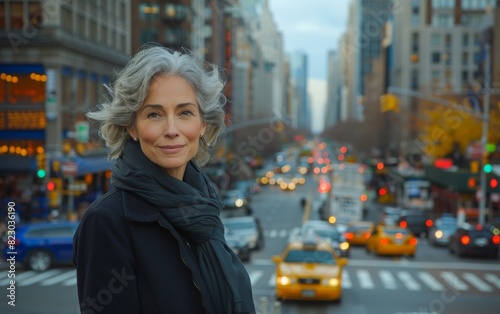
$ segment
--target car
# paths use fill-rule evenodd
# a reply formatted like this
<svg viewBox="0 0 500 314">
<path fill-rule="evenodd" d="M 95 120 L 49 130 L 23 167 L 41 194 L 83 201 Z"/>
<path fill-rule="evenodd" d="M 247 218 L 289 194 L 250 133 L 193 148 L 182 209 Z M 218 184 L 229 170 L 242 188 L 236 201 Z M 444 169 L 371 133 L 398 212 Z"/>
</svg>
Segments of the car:
<svg viewBox="0 0 500 314">
<path fill-rule="evenodd" d="M 377 225 L 371 235 L 365 247 L 367 253 L 374 252 L 378 255 L 393 255 L 400 256 L 405 255 L 410 257 L 414 257 L 418 241 L 414 234 L 409 229 L 396 226 Z"/>
<path fill-rule="evenodd" d="M 328 242 L 314 237 L 302 238 L 288 242 L 281 254 L 273 256 L 272 259 L 276 266 L 276 270 L 275 293 L 278 300 L 328 300 L 340 302 L 342 297 L 342 275 L 344 267 L 348 263 L 348 259 L 338 256 Z"/>
<path fill-rule="evenodd" d="M 488 256 L 492 258 L 497 258 L 499 253 L 500 235 L 493 232 L 494 227 L 487 225 L 476 224 L 476 225 L 466 223 L 461 225 L 449 239 L 449 252 L 452 254 L 456 254 L 460 257 L 465 256 Z"/>
<path fill-rule="evenodd" d="M 303 223 L 300 230 L 300 235 L 302 236 L 306 236 L 309 232 L 310 231 L 315 229 L 316 228 L 333 228 L 333 226 L 335 226 L 327 221 L 319 219 L 311 219 L 303 222 Z"/>
<path fill-rule="evenodd" d="M 350 246 L 345 237 L 337 228 L 333 227 L 319 227 L 317 228 L 312 228 L 312 232 L 317 236 L 324 240 L 329 242 L 334 249 L 337 254 L 343 257 L 350 257 Z"/>
<path fill-rule="evenodd" d="M 382 211 L 379 223 L 383 224 L 388 226 L 397 224 L 399 218 L 401 214 L 401 208 L 397 207 L 386 206 Z"/>
<path fill-rule="evenodd" d="M 225 233 L 226 244 L 232 249 L 241 261 L 246 262 L 250 261 L 251 257 L 251 251 L 248 245 L 248 242 L 246 236 L 232 232 L 232 231 L 226 228 Z"/>
<path fill-rule="evenodd" d="M 265 243 L 263 227 L 262 226 L 259 218 L 252 216 L 241 216 L 239 217 L 229 217 L 222 220 L 224 226 L 232 232 L 236 234 L 245 236 L 250 250 L 259 250 L 263 248 Z"/>
<path fill-rule="evenodd" d="M 73 252 L 73 237 L 78 226 L 78 222 L 68 221 L 56 221 L 54 222 L 45 222 L 25 224 L 17 226 L 15 234 L 15 240 L 16 262 L 21 264 L 26 268 L 39 272 L 43 272 L 56 265 L 72 264 Z M 12 250 L 8 244 L 3 249 L 4 258 L 7 258 L 8 252 Z"/>
<path fill-rule="evenodd" d="M 371 235 L 375 227 L 375 223 L 371 221 L 356 221 L 350 223 L 347 228 L 345 233 L 345 237 L 348 243 L 352 246 L 364 246 L 367 242 Z"/>
<path fill-rule="evenodd" d="M 247 214 L 251 214 L 252 211 L 250 207 L 250 199 L 246 196 L 244 191 L 237 189 L 228 190 L 221 194 L 221 199 L 223 203 L 225 209 L 231 210 L 238 209 L 244 209 Z"/>
<path fill-rule="evenodd" d="M 415 235 L 421 238 L 428 237 L 429 228 L 431 228 L 433 224 L 433 220 L 429 218 L 428 214 L 424 211 L 418 210 L 404 210 L 401 214 L 397 222 L 398 225 L 403 228 L 407 228 Z"/>
<path fill-rule="evenodd" d="M 428 239 L 431 244 L 435 246 L 448 246 L 450 237 L 452 235 L 456 232 L 457 228 L 457 223 L 456 219 L 445 217 L 447 218 L 440 218 L 435 221 L 433 225 L 429 230 Z"/>
</svg>

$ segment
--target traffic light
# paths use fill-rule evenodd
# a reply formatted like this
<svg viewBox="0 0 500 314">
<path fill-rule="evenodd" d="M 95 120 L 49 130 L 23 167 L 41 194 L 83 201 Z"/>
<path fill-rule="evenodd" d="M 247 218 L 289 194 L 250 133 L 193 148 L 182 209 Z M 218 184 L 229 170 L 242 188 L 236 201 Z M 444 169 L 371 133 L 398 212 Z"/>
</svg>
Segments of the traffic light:
<svg viewBox="0 0 500 314">
<path fill-rule="evenodd" d="M 37 154 L 36 158 L 37 166 L 37 173 L 36 173 L 38 178 L 42 179 L 46 177 L 46 157 L 45 153 L 40 153 L 42 154 Z"/>
<path fill-rule="evenodd" d="M 489 163 L 485 163 L 483 169 L 485 173 L 491 173 L 493 169 L 493 166 Z"/>
<path fill-rule="evenodd" d="M 490 184 L 489 184 L 492 189 L 496 189 L 497 188 L 499 183 L 497 179 L 496 178 L 492 178 L 491 180 L 490 178 Z"/>
<path fill-rule="evenodd" d="M 50 192 L 55 190 L 56 186 L 55 182 L 53 181 L 48 181 L 46 187 L 48 189 L 46 190 Z"/>
<path fill-rule="evenodd" d="M 379 189 L 378 192 L 379 196 L 383 196 L 387 194 L 388 192 L 387 188 L 385 187 L 383 187 Z"/>
<path fill-rule="evenodd" d="M 472 189 L 475 188 L 476 184 L 476 179 L 474 177 L 470 177 L 467 182 L 467 184 L 468 188 Z"/>
</svg>

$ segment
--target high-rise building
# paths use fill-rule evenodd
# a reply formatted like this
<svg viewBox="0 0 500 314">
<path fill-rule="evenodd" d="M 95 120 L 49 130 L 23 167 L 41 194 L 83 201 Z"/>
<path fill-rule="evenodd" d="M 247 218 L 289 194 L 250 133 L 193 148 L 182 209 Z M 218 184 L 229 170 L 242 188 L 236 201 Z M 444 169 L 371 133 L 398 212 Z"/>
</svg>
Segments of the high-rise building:
<svg viewBox="0 0 500 314">
<path fill-rule="evenodd" d="M 291 70 L 291 83 L 293 86 L 293 96 L 292 100 L 293 106 L 293 119 L 292 126 L 299 129 L 310 130 L 311 116 L 308 99 L 308 90 L 307 86 L 308 74 L 308 62 L 307 55 L 305 52 L 297 51 L 292 54 L 290 62 Z"/>
</svg>

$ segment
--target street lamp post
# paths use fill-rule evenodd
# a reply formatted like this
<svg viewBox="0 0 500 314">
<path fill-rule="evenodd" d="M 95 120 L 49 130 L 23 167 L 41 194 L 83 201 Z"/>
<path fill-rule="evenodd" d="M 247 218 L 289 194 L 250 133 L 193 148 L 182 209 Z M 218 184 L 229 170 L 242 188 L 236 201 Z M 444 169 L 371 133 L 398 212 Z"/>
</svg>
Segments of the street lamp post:
<svg viewBox="0 0 500 314">
<path fill-rule="evenodd" d="M 485 62 L 485 92 L 483 114 L 482 120 L 483 124 L 482 136 L 481 140 L 483 156 L 481 163 L 481 174 L 480 178 L 481 184 L 481 189 L 479 209 L 479 224 L 484 225 L 485 221 L 485 215 L 486 195 L 487 197 L 486 188 L 486 175 L 484 167 L 485 165 L 486 148 L 488 137 L 489 119 L 490 97 L 491 78 L 490 67 L 490 45 L 487 43 L 485 46 L 486 59 Z"/>
</svg>

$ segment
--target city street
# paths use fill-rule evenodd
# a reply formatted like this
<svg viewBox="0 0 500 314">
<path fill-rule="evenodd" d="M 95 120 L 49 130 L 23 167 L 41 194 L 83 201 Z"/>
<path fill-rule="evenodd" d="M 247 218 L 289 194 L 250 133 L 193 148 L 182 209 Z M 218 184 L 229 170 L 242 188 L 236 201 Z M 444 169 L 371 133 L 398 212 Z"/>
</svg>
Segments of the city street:
<svg viewBox="0 0 500 314">
<path fill-rule="evenodd" d="M 367 254 L 363 247 L 353 247 L 343 278 L 343 298 L 340 303 L 318 302 L 296 302 L 286 301 L 277 306 L 274 297 L 274 266 L 271 257 L 280 253 L 289 237 L 297 233 L 305 214 L 300 205 L 300 198 L 307 195 L 312 201 L 311 219 L 316 217 L 317 183 L 312 176 L 307 176 L 306 184 L 298 187 L 295 191 L 282 191 L 275 187 L 263 187 L 261 192 L 254 195 L 251 204 L 255 215 L 261 219 L 265 231 L 266 245 L 261 251 L 253 252 L 251 261 L 245 264 L 251 279 L 258 313 L 272 313 L 274 307 L 278 307 L 281 313 L 334 313 L 359 314 L 448 313 L 473 314 L 480 312 L 484 314 L 497 313 L 500 306 L 500 266 L 499 259 L 460 258 L 449 254 L 447 248 L 431 246 L 425 239 L 420 239 L 416 256 L 412 259 L 403 258 L 383 257 Z M 15 311 L 8 305 L 6 296 L 0 306 L 0 313 L 45 313 L 49 314 L 66 313 L 78 313 L 77 304 L 75 270 L 70 267 L 53 269 L 39 274 L 19 269 L 16 278 L 16 304 Z M 368 216 L 375 217 L 381 206 L 372 203 L 368 209 Z M 0 287 L 7 287 L 7 271 L 0 271 Z"/>
</svg>

